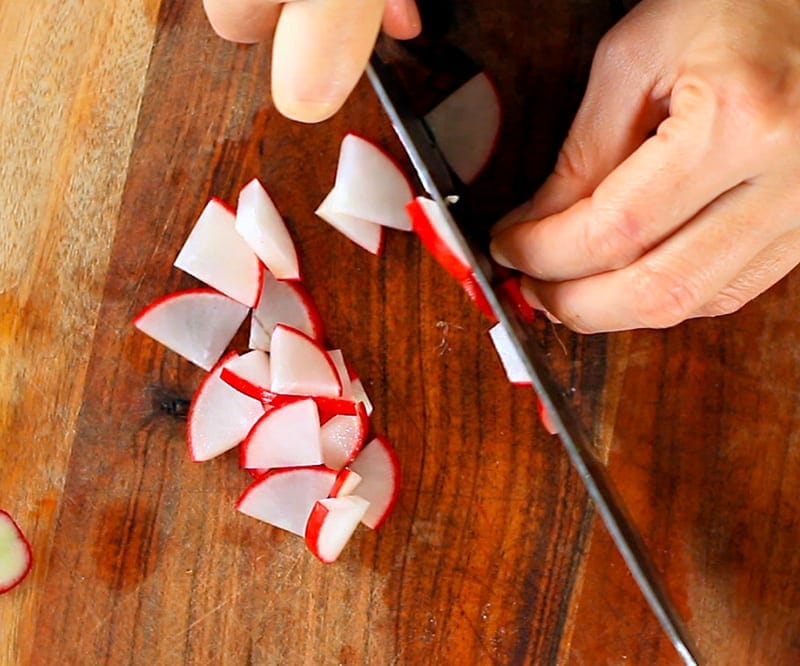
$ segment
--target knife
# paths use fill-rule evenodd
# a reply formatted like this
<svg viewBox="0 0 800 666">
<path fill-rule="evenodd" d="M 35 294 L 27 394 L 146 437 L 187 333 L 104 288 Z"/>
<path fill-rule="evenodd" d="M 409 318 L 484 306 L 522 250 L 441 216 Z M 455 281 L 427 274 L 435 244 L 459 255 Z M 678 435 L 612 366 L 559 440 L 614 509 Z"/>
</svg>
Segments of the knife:
<svg viewBox="0 0 800 666">
<path fill-rule="evenodd" d="M 470 209 L 463 199 L 463 187 L 453 175 L 423 119 L 414 111 L 410 95 L 391 63 L 383 59 L 376 47 L 367 69 L 367 75 L 387 115 L 411 162 L 422 187 L 439 209 L 461 251 L 472 260 L 475 279 L 500 323 L 505 329 L 531 379 L 533 388 L 550 417 L 568 457 L 582 480 L 594 504 L 646 601 L 681 659 L 688 665 L 699 664 L 696 650 L 660 579 L 659 575 L 620 497 L 613 487 L 605 467 L 595 454 L 591 442 L 549 366 L 543 349 L 502 290 L 496 289 L 492 263 L 476 238 L 475 230 L 480 227 L 472 217 Z"/>
</svg>

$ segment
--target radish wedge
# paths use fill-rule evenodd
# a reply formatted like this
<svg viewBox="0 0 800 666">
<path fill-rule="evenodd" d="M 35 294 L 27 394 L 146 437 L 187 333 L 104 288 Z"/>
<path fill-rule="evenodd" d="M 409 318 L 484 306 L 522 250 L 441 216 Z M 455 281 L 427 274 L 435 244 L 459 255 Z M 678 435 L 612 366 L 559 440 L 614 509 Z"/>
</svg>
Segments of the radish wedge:
<svg viewBox="0 0 800 666">
<path fill-rule="evenodd" d="M 236 389 L 253 398 L 260 400 L 265 391 L 268 391 L 271 382 L 270 361 L 268 354 L 260 350 L 251 350 L 240 356 L 235 356 L 223 366 L 221 373 L 221 379 Z"/>
<path fill-rule="evenodd" d="M 405 204 L 413 198 L 413 191 L 408 179 L 394 160 L 375 144 L 354 134 L 347 134 L 342 141 L 334 186 L 329 204 L 330 210 L 336 213 L 350 216 L 388 227 L 405 231 L 412 230 L 404 210 Z"/>
<path fill-rule="evenodd" d="M 312 396 L 341 397 L 342 385 L 335 367 L 328 354 L 317 342 L 301 331 L 278 323 L 274 330 L 271 341 L 271 391 L 278 394 Z"/>
<path fill-rule="evenodd" d="M 0 594 L 7 592 L 16 587 L 26 577 L 32 566 L 32 549 L 23 532 L 8 512 L 0 509 Z"/>
<path fill-rule="evenodd" d="M 196 462 L 207 461 L 233 448 L 243 441 L 255 423 L 263 415 L 264 410 L 260 402 L 236 390 L 220 378 L 224 365 L 234 357 L 236 352 L 232 352 L 218 363 L 204 379 L 193 396 L 188 416 L 187 439 L 191 459 Z"/>
<path fill-rule="evenodd" d="M 331 191 L 316 210 L 315 214 L 359 246 L 376 256 L 381 254 L 384 240 L 384 228 L 379 224 L 360 218 L 338 212 L 333 209 L 334 192 Z"/>
<path fill-rule="evenodd" d="M 352 461 L 361 449 L 367 437 L 369 426 L 369 421 L 363 403 L 356 403 L 357 414 L 353 415 L 338 414 L 333 416 L 324 423 L 320 430 L 322 461 L 327 466 L 337 470 L 342 468 Z"/>
<path fill-rule="evenodd" d="M 226 204 L 218 199 L 211 199 L 198 219 L 174 262 L 174 266 L 249 307 L 253 307 L 258 301 L 263 281 L 264 267 L 255 254 L 235 229 L 235 214 Z"/>
<path fill-rule="evenodd" d="M 412 222 L 413 229 L 423 244 L 437 262 L 451 275 L 461 283 L 472 275 L 471 262 L 452 233 L 436 203 L 431 199 L 424 197 L 418 197 L 408 203 L 406 208 Z"/>
<path fill-rule="evenodd" d="M 351 464 L 350 468 L 362 477 L 358 490 L 359 494 L 370 502 L 369 508 L 362 520 L 365 525 L 372 529 L 377 529 L 385 522 L 395 505 L 399 495 L 400 473 L 399 461 L 393 448 L 387 439 L 382 436 L 378 436 L 365 446 Z"/>
<path fill-rule="evenodd" d="M 253 179 L 239 193 L 235 224 L 236 230 L 276 278 L 288 280 L 300 280 L 300 271 L 296 249 L 282 217 L 264 188 L 257 179 Z"/>
<path fill-rule="evenodd" d="M 512 384 L 524 386 L 530 386 L 532 382 L 523 361 L 513 345 L 506 329 L 501 323 L 497 323 L 489 329 L 489 335 L 493 343 L 499 357 L 507 378 Z"/>
<path fill-rule="evenodd" d="M 308 520 L 305 535 L 306 544 L 312 553 L 324 563 L 332 563 L 337 559 L 350 539 L 369 508 L 369 502 L 364 498 L 354 495 L 323 499 L 316 502 Z"/>
<path fill-rule="evenodd" d="M 279 468 L 267 471 L 252 483 L 244 492 L 236 504 L 236 509 L 244 514 L 303 537 L 309 516 L 316 502 L 327 497 L 336 479 L 336 472 L 323 466 L 311 467 Z"/>
<path fill-rule="evenodd" d="M 500 133 L 501 117 L 501 106 L 496 87 L 484 71 L 469 80 L 427 114 L 424 119 L 445 159 L 461 181 L 466 184 L 473 182 L 483 170 L 492 156 Z"/>
<path fill-rule="evenodd" d="M 209 371 L 222 355 L 248 313 L 247 307 L 210 288 L 196 288 L 169 294 L 155 301 L 142 310 L 134 320 L 135 327 L 189 361 Z"/>
<path fill-rule="evenodd" d="M 317 406 L 312 398 L 295 400 L 266 412 L 253 427 L 240 449 L 240 466 L 246 468 L 268 469 L 279 467 L 289 467 L 318 465 L 323 462 L 321 443 L 321 433 Z"/>
<path fill-rule="evenodd" d="M 355 489 L 361 482 L 361 477 L 351 469 L 344 467 L 338 473 L 333 486 L 329 494 L 330 497 L 338 497 L 352 494 Z"/>
</svg>

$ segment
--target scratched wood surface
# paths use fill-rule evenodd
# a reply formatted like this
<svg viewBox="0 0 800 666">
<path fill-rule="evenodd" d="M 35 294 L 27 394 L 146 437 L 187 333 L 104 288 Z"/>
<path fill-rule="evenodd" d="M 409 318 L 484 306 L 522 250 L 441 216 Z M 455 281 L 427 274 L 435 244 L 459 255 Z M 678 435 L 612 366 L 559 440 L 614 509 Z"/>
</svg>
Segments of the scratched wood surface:
<svg viewBox="0 0 800 666">
<path fill-rule="evenodd" d="M 32 539 L 36 562 L 30 578 L 0 600 L 0 664 L 676 664 L 675 654 L 639 594 L 558 444 L 538 426 L 530 392 L 508 386 L 486 337 L 487 323 L 409 234 L 391 234 L 383 257 L 367 255 L 315 219 L 312 213 L 331 185 L 339 141 L 351 129 L 377 140 L 403 162 L 403 154 L 365 81 L 338 116 L 318 126 L 299 126 L 276 115 L 268 97 L 269 49 L 223 44 L 207 28 L 199 1 L 93 2 L 68 1 L 32 7 L 0 3 L 2 281 L 0 285 L 0 506 L 13 512 Z M 713 664 L 794 664 L 800 659 L 800 463 L 797 450 L 800 327 L 794 314 L 798 277 L 793 275 L 734 317 L 690 323 L 669 331 L 581 337 L 539 323 L 537 331 L 632 513 L 706 661 Z M 377 534 L 362 529 L 333 567 L 317 563 L 299 540 L 236 513 L 231 506 L 248 481 L 231 455 L 198 466 L 187 459 L 183 421 L 164 410 L 161 403 L 191 396 L 203 373 L 132 330 L 130 319 L 144 304 L 172 289 L 195 284 L 170 264 L 209 195 L 235 200 L 239 187 L 256 175 L 266 184 L 296 238 L 309 288 L 320 306 L 332 345 L 340 346 L 364 380 L 375 405 L 374 428 L 389 435 L 400 455 L 404 480 L 397 511 Z M 595 43 L 625 9 L 615 1 L 504 2 L 480 10 L 459 2 L 455 30 L 514 100 L 508 104 L 499 161 L 479 185 L 494 194 L 489 207 L 515 204 L 544 177 L 581 95 Z"/>
</svg>

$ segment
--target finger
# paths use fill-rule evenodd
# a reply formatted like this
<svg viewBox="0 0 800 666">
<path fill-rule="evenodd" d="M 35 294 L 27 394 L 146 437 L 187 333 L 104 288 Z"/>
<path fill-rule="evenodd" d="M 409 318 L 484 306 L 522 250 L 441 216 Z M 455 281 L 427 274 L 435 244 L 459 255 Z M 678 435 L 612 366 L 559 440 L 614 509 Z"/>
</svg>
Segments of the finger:
<svg viewBox="0 0 800 666">
<path fill-rule="evenodd" d="M 384 32 L 391 37 L 402 40 L 407 39 L 411 39 L 419 35 L 421 28 L 421 19 L 415 0 L 386 0 L 384 14 L 382 24 Z"/>
<path fill-rule="evenodd" d="M 274 0 L 202 0 L 209 21 L 212 27 L 219 36 L 230 41 L 241 43 L 255 43 L 267 39 L 273 32 L 280 10 L 280 5 Z"/>
<path fill-rule="evenodd" d="M 287 117 L 304 122 L 317 122 L 328 118 L 340 108 L 363 73 L 379 31 L 383 14 L 384 0 L 297 0 L 283 6 L 273 42 L 272 81 L 272 96 L 277 109 Z"/>
<path fill-rule="evenodd" d="M 532 300 L 537 299 L 547 311 L 570 328 L 585 333 L 640 328 L 667 328 L 692 316 L 707 304 L 767 247 L 792 227 L 787 210 L 793 210 L 770 189 L 757 185 L 741 185 L 714 202 L 677 233 L 646 255 L 626 268 L 579 279 L 555 283 L 530 280 L 523 283 L 523 293 Z"/>
</svg>

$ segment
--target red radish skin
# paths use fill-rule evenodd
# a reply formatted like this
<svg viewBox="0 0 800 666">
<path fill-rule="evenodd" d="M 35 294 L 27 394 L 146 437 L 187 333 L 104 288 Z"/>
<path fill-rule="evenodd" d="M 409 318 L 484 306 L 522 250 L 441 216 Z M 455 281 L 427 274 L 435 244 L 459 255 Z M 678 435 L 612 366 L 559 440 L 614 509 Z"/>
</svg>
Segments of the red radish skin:
<svg viewBox="0 0 800 666">
<path fill-rule="evenodd" d="M 500 283 L 499 288 L 506 296 L 522 320 L 527 323 L 532 323 L 535 318 L 535 310 L 522 295 L 519 276 L 515 275 L 505 279 Z"/>
<path fill-rule="evenodd" d="M 9 592 L 20 584 L 28 574 L 33 564 L 32 549 L 21 528 L 7 511 L 0 509 L 0 594 Z"/>
<path fill-rule="evenodd" d="M 468 258 L 464 255 L 447 227 L 440 219 L 441 214 L 435 202 L 425 197 L 417 197 L 406 205 L 407 212 L 411 220 L 413 229 L 424 246 L 444 269 L 460 283 L 469 278 L 473 272 Z"/>
<path fill-rule="evenodd" d="M 260 400 L 265 391 L 269 391 L 270 381 L 270 364 L 268 354 L 260 350 L 252 350 L 240 356 L 234 357 L 223 366 L 221 372 L 221 379 L 239 391 L 250 397 Z"/>
<path fill-rule="evenodd" d="M 541 424 L 550 435 L 554 435 L 558 434 L 558 430 L 551 418 L 549 413 L 541 400 L 537 398 L 538 412 Z"/>
<path fill-rule="evenodd" d="M 391 513 L 399 497 L 400 481 L 400 466 L 398 457 L 388 439 L 379 435 L 366 445 L 351 464 L 350 468 L 362 477 L 358 490 L 359 494 L 371 503 L 362 521 L 368 527 L 375 530 L 381 527 Z"/>
<path fill-rule="evenodd" d="M 361 449 L 367 437 L 369 426 L 369 420 L 366 414 L 366 409 L 363 403 L 356 403 L 357 413 L 353 415 L 345 415 L 339 414 L 328 419 L 320 429 L 320 436 L 322 455 L 322 462 L 333 469 L 341 469 L 351 462 Z"/>
<path fill-rule="evenodd" d="M 461 286 L 476 305 L 482 314 L 493 323 L 497 321 L 497 317 L 484 292 L 473 273 L 461 282 Z"/>
<path fill-rule="evenodd" d="M 335 366 L 328 354 L 319 343 L 300 330 L 279 323 L 273 332 L 271 343 L 271 385 L 270 390 L 274 393 L 290 395 L 318 396 L 334 398 L 341 397 L 343 388 Z"/>
<path fill-rule="evenodd" d="M 314 506 L 308 520 L 305 535 L 306 544 L 311 552 L 324 563 L 329 564 L 336 561 L 359 525 L 369 508 L 369 501 L 354 494 L 342 497 L 330 498 L 317 501 Z"/>
<path fill-rule="evenodd" d="M 328 497 L 338 497 L 352 494 L 361 481 L 361 477 L 350 468 L 344 467 L 338 473 L 333 486 Z"/>
</svg>

